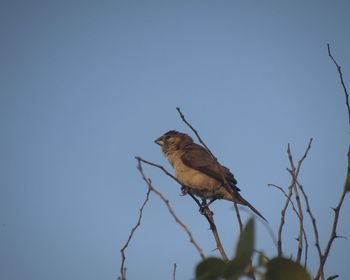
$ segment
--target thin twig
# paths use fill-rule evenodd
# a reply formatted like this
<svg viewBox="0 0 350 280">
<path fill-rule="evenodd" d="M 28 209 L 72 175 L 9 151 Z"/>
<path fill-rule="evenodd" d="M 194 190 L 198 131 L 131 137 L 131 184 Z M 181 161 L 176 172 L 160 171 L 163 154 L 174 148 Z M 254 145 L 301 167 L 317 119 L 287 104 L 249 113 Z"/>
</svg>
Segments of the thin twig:
<svg viewBox="0 0 350 280">
<path fill-rule="evenodd" d="M 306 158 L 311 148 L 312 142 L 313 142 L 313 138 L 310 138 L 308 145 L 303 155 L 299 161 L 298 160 L 298 165 L 296 170 L 296 174 L 298 177 L 300 169 L 303 162 Z"/>
<path fill-rule="evenodd" d="M 202 250 L 194 239 L 192 235 L 192 234 L 187 227 L 177 216 L 170 205 L 169 200 L 166 199 L 161 192 L 160 192 L 154 188 L 150 179 L 149 178 L 147 179 L 143 171 L 142 166 L 142 161 L 139 159 L 137 159 L 138 163 L 137 167 L 143 179 L 151 190 L 152 191 L 163 201 L 172 217 L 174 218 L 175 222 L 179 224 L 187 234 L 190 240 L 190 241 L 194 246 L 202 259 L 204 261 L 205 257 Z"/>
<path fill-rule="evenodd" d="M 292 181 L 288 189 L 288 193 L 286 201 L 284 206 L 281 211 L 281 219 L 278 232 L 277 251 L 278 255 L 281 256 L 283 255 L 282 246 L 282 233 L 283 227 L 285 223 L 285 217 L 287 209 L 293 193 L 293 186 L 295 185 L 295 181 L 292 177 Z M 301 166 L 303 162 L 306 158 L 311 147 L 312 142 L 314 138 L 311 138 L 305 151 L 303 155 L 298 162 L 297 168 L 294 168 L 295 172 L 295 178 L 297 178 L 299 174 Z M 288 147 L 287 151 L 289 159 L 290 159 L 291 155 L 290 149 L 290 145 L 288 143 Z M 293 165 L 294 167 L 294 162 Z"/>
<path fill-rule="evenodd" d="M 305 151 L 300 160 L 299 158 L 297 169 L 294 168 L 294 173 L 290 175 L 294 176 L 292 175 L 294 174 L 295 175 L 294 182 L 295 192 L 295 196 L 298 203 L 298 207 L 299 213 L 301 213 L 299 222 L 300 224 L 300 231 L 299 238 L 301 238 L 303 233 L 304 237 L 305 243 L 305 269 L 307 266 L 307 253 L 309 245 L 307 241 L 307 238 L 306 233 L 304 227 L 304 221 L 303 212 L 301 207 L 298 189 L 296 184 L 299 174 L 300 169 L 303 162 L 306 158 L 311 148 L 311 143 L 312 145 L 313 138 L 310 138 L 309 142 Z M 300 249 L 297 260 L 300 261 L 302 251 Z M 292 167 L 293 168 L 294 166 L 293 161 L 291 161 Z M 300 240 L 299 243 L 302 247 L 302 243 Z"/>
<path fill-rule="evenodd" d="M 137 228 L 140 226 L 142 217 L 143 215 L 143 210 L 147 203 L 149 199 L 149 197 L 151 190 L 152 189 L 148 188 L 144 202 L 143 201 L 142 205 L 139 210 L 139 214 L 137 222 L 134 227 L 133 227 L 125 244 L 120 251 L 121 252 L 122 260 L 120 270 L 120 278 L 121 280 L 125 280 L 125 276 L 126 270 L 124 266 L 125 261 L 126 257 L 125 255 L 125 251 L 128 246 L 130 241 L 134 234 Z"/>
<path fill-rule="evenodd" d="M 234 206 L 236 214 L 240 229 L 240 233 L 242 233 L 243 229 L 243 224 L 241 219 L 239 210 L 238 206 L 236 202 L 232 203 L 234 204 Z"/>
<path fill-rule="evenodd" d="M 288 195 L 283 188 L 277 185 L 273 184 L 268 184 L 268 186 L 271 186 L 276 188 L 281 191 L 286 198 L 286 199 L 290 200 L 291 205 L 294 212 L 300 220 L 300 216 L 294 204 L 294 203 L 290 197 L 288 197 Z M 304 226 L 302 229 L 303 231 L 303 235 L 305 243 L 305 253 L 304 266 L 306 269 L 307 265 L 308 247 L 308 241 L 305 229 L 304 230 Z"/>
<path fill-rule="evenodd" d="M 147 164 L 158 168 L 162 170 L 166 175 L 170 177 L 174 180 L 181 185 L 182 185 L 180 181 L 174 176 L 163 167 L 162 165 L 156 164 L 152 162 L 146 160 L 138 156 L 136 156 L 135 159 L 139 161 L 141 161 Z"/>
<path fill-rule="evenodd" d="M 285 204 L 281 211 L 281 219 L 278 231 L 277 250 L 278 256 L 282 256 L 283 255 L 282 244 L 282 233 L 283 227 L 285 223 L 285 216 L 289 203 L 291 199 L 292 193 L 292 185 L 290 185 L 288 189 L 289 190 Z"/>
<path fill-rule="evenodd" d="M 331 58 L 337 69 L 343 89 L 345 95 L 347 111 L 348 113 L 349 127 L 350 125 L 350 112 L 349 97 L 346 86 L 345 85 L 343 78 L 343 73 L 342 75 L 341 67 L 336 61 L 333 57 L 331 53 L 330 46 L 331 45 L 327 44 L 328 54 L 330 58 Z"/>
<path fill-rule="evenodd" d="M 202 211 L 208 222 L 213 235 L 216 242 L 217 247 L 221 255 L 225 261 L 229 261 L 226 253 L 221 242 L 215 223 L 212 212 L 210 210 L 208 206 L 204 207 L 204 209 L 200 202 L 198 200 L 194 195 L 189 192 L 187 193 L 192 197 L 199 207 L 199 208 L 205 210 L 203 211 Z M 175 176 L 174 176 L 169 172 L 162 166 L 143 159 L 140 157 L 135 157 L 137 160 L 158 168 L 162 170 L 165 174 L 174 180 L 182 186 L 181 182 L 179 182 Z"/>
<path fill-rule="evenodd" d="M 292 180 L 292 184 L 298 208 L 299 228 L 298 244 L 298 248 L 296 261 L 300 263 L 303 247 L 303 227 L 304 229 L 303 222 L 303 212 L 300 199 L 298 190 L 296 182 L 296 176 L 295 178 L 296 172 L 296 168 L 295 168 L 290 147 L 288 143 L 288 148 L 287 153 L 288 151 L 288 156 L 292 170 L 291 169 Z"/>
<path fill-rule="evenodd" d="M 324 271 L 324 266 L 329 254 L 332 244 L 335 239 L 340 237 L 337 233 L 336 231 L 341 207 L 343 203 L 345 196 L 347 192 L 346 188 L 344 188 L 341 195 L 340 199 L 336 207 L 332 209 L 334 210 L 334 216 L 332 229 L 330 235 L 330 237 L 322 255 L 323 255 L 322 262 L 320 265 L 319 269 L 315 278 L 315 279 L 319 279 L 320 275 L 322 275 L 323 269 Z M 348 158 L 348 162 L 347 179 L 350 175 L 350 146 L 348 152 L 347 156 Z"/>
<path fill-rule="evenodd" d="M 312 212 L 309 202 L 308 197 L 305 192 L 303 186 L 297 181 L 298 186 L 302 193 L 306 204 L 306 212 L 308 213 L 311 220 L 315 238 L 315 245 L 318 253 L 320 265 L 321 265 L 323 257 L 321 250 L 319 238 L 317 223 L 316 219 Z M 322 269 L 321 274 L 321 278 L 324 279 L 324 274 Z"/>
<path fill-rule="evenodd" d="M 288 198 L 288 195 L 283 188 L 277 185 L 273 184 L 268 184 L 268 186 L 271 186 L 276 188 L 281 191 L 286 198 L 286 199 L 290 200 L 290 202 L 292 206 L 293 211 L 294 211 L 298 218 L 300 218 L 298 211 L 297 211 L 293 201 L 289 196 Z"/>
<path fill-rule="evenodd" d="M 213 235 L 216 242 L 217 248 L 219 251 L 224 260 L 227 261 L 229 260 L 222 244 L 217 230 L 212 211 L 211 211 L 207 205 L 205 205 L 203 206 L 195 196 L 190 192 L 188 192 L 188 193 L 197 204 L 198 205 L 201 212 L 204 215 L 208 222 Z"/>
<path fill-rule="evenodd" d="M 196 136 L 198 140 L 204 147 L 214 160 L 215 161 L 219 171 L 222 178 L 223 183 L 222 187 L 224 187 L 233 197 L 234 195 L 233 191 L 232 189 L 227 182 L 227 181 L 222 171 L 222 168 L 217 159 L 205 143 L 200 136 L 198 132 L 186 119 L 184 115 L 181 111 L 179 107 L 175 107 L 178 112 L 183 122 L 193 131 Z M 235 202 L 234 203 L 234 209 L 235 207 L 236 214 L 240 229 L 240 232 L 244 231 L 243 230 L 243 224 L 241 219 L 239 210 Z"/>
<path fill-rule="evenodd" d="M 334 214 L 333 224 L 329 240 L 324 250 L 323 254 L 321 254 L 322 258 L 320 262 L 320 266 L 316 275 L 314 279 L 317 280 L 320 278 L 324 279 L 324 266 L 326 261 L 333 242 L 335 239 L 341 237 L 337 235 L 336 231 L 341 207 L 345 197 L 347 190 L 345 186 L 344 188 L 337 206 L 333 208 Z M 341 67 L 332 56 L 329 43 L 327 47 L 329 57 L 331 58 L 337 69 L 343 89 L 345 95 L 347 112 L 348 112 L 348 117 L 349 125 L 350 127 L 350 113 L 349 96 L 343 79 L 343 75 L 341 69 Z M 346 180 L 349 180 L 350 176 L 350 146 L 347 154 L 348 160 L 348 168 L 347 173 Z"/>
<path fill-rule="evenodd" d="M 176 280 L 176 271 L 177 265 L 178 264 L 174 263 L 173 268 L 173 280 Z"/>
<path fill-rule="evenodd" d="M 309 245 L 308 244 L 307 234 L 306 233 L 303 222 L 302 223 L 302 228 L 301 226 L 302 232 L 302 237 L 304 238 L 305 244 L 305 248 L 304 263 L 304 267 L 307 268 L 307 264 L 308 250 Z M 306 195 L 302 186 L 303 185 L 300 185 L 297 179 L 292 171 L 293 170 L 291 170 L 287 168 L 287 170 L 291 175 L 294 179 L 296 183 L 299 187 L 301 189 L 302 193 Z M 298 213 L 299 222 L 301 218 Z M 293 203 L 292 200 L 291 203 Z M 305 196 L 304 197 L 305 199 Z M 307 207 L 308 209 L 308 206 Z"/>
<path fill-rule="evenodd" d="M 180 116 L 183 121 L 195 134 L 200 143 L 201 143 L 212 157 L 216 160 L 217 160 L 213 153 L 211 151 L 205 143 L 201 138 L 199 134 L 195 128 L 187 121 L 185 117 L 181 111 L 182 110 L 178 107 L 176 107 L 176 109 L 178 112 Z"/>
</svg>

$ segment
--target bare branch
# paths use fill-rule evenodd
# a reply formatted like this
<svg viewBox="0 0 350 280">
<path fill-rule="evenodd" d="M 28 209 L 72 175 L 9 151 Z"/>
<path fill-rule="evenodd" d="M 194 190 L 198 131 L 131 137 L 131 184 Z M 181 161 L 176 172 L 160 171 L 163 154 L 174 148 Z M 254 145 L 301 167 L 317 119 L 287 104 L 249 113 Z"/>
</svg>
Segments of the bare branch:
<svg viewBox="0 0 350 280">
<path fill-rule="evenodd" d="M 239 210 L 238 206 L 236 202 L 233 202 L 237 218 L 238 223 L 239 223 L 240 230 L 241 234 L 243 230 L 243 224 L 241 219 Z"/>
<path fill-rule="evenodd" d="M 291 201 L 292 191 L 292 185 L 290 185 L 288 189 L 289 189 L 286 201 L 284 206 L 281 211 L 281 219 L 278 231 L 277 250 L 278 256 L 282 256 L 283 255 L 282 244 L 282 232 L 285 221 L 285 216 L 289 203 L 290 199 Z"/>
<path fill-rule="evenodd" d="M 210 150 L 205 143 L 201 138 L 199 134 L 195 128 L 187 121 L 185 117 L 181 111 L 179 107 L 176 107 L 176 109 L 178 112 L 181 118 L 186 125 L 193 131 L 196 136 L 198 140 L 205 148 L 212 157 L 216 160 L 217 160 L 216 158 Z"/>
<path fill-rule="evenodd" d="M 144 202 L 143 201 L 142 205 L 139 210 L 139 214 L 138 219 L 136 224 L 132 229 L 127 240 L 125 244 L 120 251 L 121 252 L 122 260 L 120 270 L 120 278 L 121 280 L 125 280 L 125 276 L 126 270 L 124 266 L 125 261 L 126 257 L 125 255 L 125 251 L 129 244 L 137 228 L 140 226 L 142 217 L 143 215 L 143 210 L 147 203 L 149 199 L 149 197 L 151 190 L 152 189 L 148 188 Z"/>
<path fill-rule="evenodd" d="M 219 251 L 224 260 L 227 261 L 229 260 L 224 249 L 219 236 L 214 219 L 212 211 L 209 209 L 208 205 L 204 205 L 204 207 L 195 196 L 190 192 L 188 192 L 188 193 L 196 203 L 199 206 L 200 212 L 204 215 L 208 222 L 213 235 L 216 242 L 217 248 Z"/>
<path fill-rule="evenodd" d="M 312 141 L 313 143 L 313 138 L 310 138 L 308 145 L 303 155 L 299 161 L 298 160 L 298 165 L 296 170 L 296 174 L 298 177 L 300 169 L 303 162 L 306 158 L 308 154 L 310 149 L 311 149 Z"/>
<path fill-rule="evenodd" d="M 302 210 L 300 202 L 300 199 L 296 185 L 295 180 L 298 177 L 302 163 L 306 158 L 311 147 L 312 142 L 314 138 L 311 138 L 305 151 L 303 155 L 300 159 L 296 168 L 295 167 L 289 144 L 288 145 L 287 153 L 292 169 L 294 173 L 294 176 L 292 176 L 292 180 L 290 185 L 288 189 L 288 193 L 285 204 L 281 212 L 281 219 L 278 232 L 278 238 L 277 245 L 278 255 L 281 256 L 283 255 L 282 246 L 282 234 L 283 228 L 285 221 L 285 215 L 294 190 L 296 196 L 296 200 L 298 204 L 299 214 L 298 216 L 299 220 L 299 237 L 298 252 L 297 259 L 300 261 L 302 250 L 302 235 L 305 231 L 303 225 L 303 219 L 299 218 L 304 216 L 302 216 Z"/>
<path fill-rule="evenodd" d="M 341 207 L 347 192 L 347 184 L 350 177 L 350 146 L 347 154 L 348 162 L 348 167 L 347 171 L 345 187 L 344 187 L 339 201 L 337 205 L 334 209 L 334 215 L 333 224 L 329 239 L 327 244 L 324 250 L 323 254 L 318 253 L 322 257 L 320 262 L 320 266 L 316 275 L 315 280 L 317 280 L 321 277 L 324 280 L 324 266 L 334 240 L 338 237 L 336 231 Z M 330 46 L 331 45 L 327 44 L 328 55 L 332 60 L 336 67 L 338 72 L 345 96 L 346 102 L 345 101 L 348 114 L 349 125 L 350 127 L 350 113 L 349 96 L 344 82 L 342 73 L 340 65 L 336 61 L 333 57 L 331 53 Z"/>
<path fill-rule="evenodd" d="M 298 210 L 299 216 L 298 214 L 299 222 L 299 231 L 298 244 L 297 259 L 296 257 L 297 262 L 300 262 L 302 253 L 303 245 L 302 240 L 303 242 L 303 212 L 301 204 L 297 186 L 296 181 L 296 171 L 294 164 L 290 147 L 290 145 L 288 145 L 288 156 L 292 170 L 290 171 L 292 178 L 292 186 L 294 191 L 296 202 L 297 202 Z M 304 161 L 303 160 L 302 158 L 299 162 L 300 162 Z M 300 166 L 299 164 L 298 167 Z"/>
<path fill-rule="evenodd" d="M 169 212 L 177 223 L 180 225 L 187 234 L 190 240 L 190 241 L 194 246 L 202 259 L 204 261 L 205 257 L 202 250 L 194 239 L 192 235 L 192 234 L 187 227 L 177 216 L 170 205 L 169 200 L 168 200 L 164 197 L 162 193 L 161 193 L 153 187 L 151 180 L 149 178 L 147 179 L 144 173 L 142 168 L 142 164 L 140 159 L 136 159 L 138 160 L 138 165 L 137 167 L 143 179 L 151 190 L 152 191 L 164 202 Z"/>
<path fill-rule="evenodd" d="M 273 184 L 268 184 L 268 186 L 271 186 L 276 188 L 281 191 L 286 198 L 286 199 L 290 200 L 290 202 L 292 206 L 292 208 L 294 212 L 300 220 L 300 216 L 297 210 L 296 209 L 293 201 L 288 195 L 283 188 L 277 185 Z"/>
<path fill-rule="evenodd" d="M 177 265 L 178 264 L 174 263 L 173 268 L 173 280 L 176 280 L 176 271 Z"/>
<path fill-rule="evenodd" d="M 146 160 L 138 156 L 136 156 L 135 159 L 139 161 L 141 161 L 147 164 L 158 168 L 162 170 L 166 175 L 170 177 L 174 180 L 181 185 L 182 185 L 180 181 L 174 176 L 163 167 L 162 165 L 156 164 L 152 162 Z"/>
<path fill-rule="evenodd" d="M 313 214 L 309 203 L 308 197 L 305 192 L 303 186 L 296 180 L 297 183 L 303 195 L 306 205 L 306 210 L 309 215 L 310 218 L 312 223 L 315 239 L 315 245 L 318 253 L 320 265 L 321 265 L 323 257 L 320 246 L 318 229 L 316 219 Z M 324 274 L 322 269 L 321 274 L 322 279 L 324 279 Z"/>
<path fill-rule="evenodd" d="M 294 212 L 297 216 L 300 221 L 301 218 L 295 206 L 293 201 L 292 200 L 288 195 L 283 188 L 274 184 L 268 184 L 268 186 L 271 186 L 276 188 L 281 191 L 286 198 L 286 199 L 290 200 L 291 205 Z M 306 232 L 303 226 L 302 231 L 303 229 L 303 235 L 305 243 L 305 253 L 304 266 L 306 269 L 307 265 L 308 247 L 308 242 Z"/>
<path fill-rule="evenodd" d="M 330 237 L 326 246 L 323 253 L 322 263 L 321 263 L 317 274 L 315 278 L 315 279 L 319 279 L 320 274 L 322 278 L 323 269 L 324 271 L 324 266 L 329 254 L 332 245 L 334 240 L 339 237 L 336 231 L 341 207 L 343 203 L 345 196 L 347 192 L 346 188 L 344 188 L 341 195 L 340 199 L 336 207 L 332 209 L 334 210 L 334 216 L 332 229 L 330 235 Z M 347 179 L 350 175 L 350 146 L 347 154 L 348 160 L 348 166 Z"/>
<path fill-rule="evenodd" d="M 195 196 L 189 192 L 187 192 L 197 204 L 198 205 L 201 212 L 206 218 L 210 226 L 213 235 L 216 242 L 217 247 L 221 255 L 225 261 L 228 261 L 228 258 L 223 247 L 216 227 L 212 212 L 210 210 L 208 206 L 203 207 L 196 197 Z M 135 157 L 138 161 L 143 162 L 152 166 L 156 167 L 160 169 L 168 176 L 174 180 L 181 185 L 181 182 L 180 182 L 169 172 L 162 166 L 143 159 L 140 157 Z"/>
<path fill-rule="evenodd" d="M 350 112 L 349 97 L 346 86 L 345 85 L 343 78 L 343 73 L 342 75 L 341 67 L 336 61 L 333 57 L 331 53 L 330 46 L 331 45 L 327 44 L 328 54 L 329 56 L 332 60 L 336 67 L 340 78 L 341 84 L 342 85 L 345 96 L 346 101 L 346 105 L 348 113 L 349 127 L 350 125 Z"/>
</svg>

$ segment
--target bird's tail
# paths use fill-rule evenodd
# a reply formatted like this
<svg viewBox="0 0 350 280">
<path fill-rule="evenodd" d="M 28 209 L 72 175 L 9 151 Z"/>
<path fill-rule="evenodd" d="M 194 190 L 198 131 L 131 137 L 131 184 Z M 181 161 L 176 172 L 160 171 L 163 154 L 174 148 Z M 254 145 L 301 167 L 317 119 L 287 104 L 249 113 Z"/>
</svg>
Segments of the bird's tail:
<svg viewBox="0 0 350 280">
<path fill-rule="evenodd" d="M 268 222 L 266 218 L 254 207 L 238 193 L 235 196 L 234 202 L 247 206 L 256 214 L 260 217 L 265 221 Z"/>
</svg>

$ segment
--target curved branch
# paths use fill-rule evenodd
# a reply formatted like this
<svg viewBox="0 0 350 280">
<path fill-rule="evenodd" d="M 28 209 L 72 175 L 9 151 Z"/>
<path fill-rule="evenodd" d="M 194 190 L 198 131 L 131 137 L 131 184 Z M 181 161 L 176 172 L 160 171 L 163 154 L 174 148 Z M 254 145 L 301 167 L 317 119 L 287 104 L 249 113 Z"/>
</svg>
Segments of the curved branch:
<svg viewBox="0 0 350 280">
<path fill-rule="evenodd" d="M 192 234 L 187 227 L 177 216 L 170 205 L 169 200 L 166 199 L 161 192 L 160 192 L 154 188 L 150 179 L 146 177 L 144 173 L 142 168 L 142 164 L 140 159 L 136 159 L 138 160 L 138 165 L 137 167 L 143 179 L 146 183 L 149 189 L 152 191 L 163 201 L 167 208 L 169 212 L 177 223 L 180 225 L 187 234 L 190 240 L 190 241 L 194 246 L 202 259 L 203 260 L 205 259 L 205 255 L 204 255 L 202 250 L 194 239 L 192 235 Z"/>
<path fill-rule="evenodd" d="M 346 105 L 348 114 L 349 125 L 350 127 L 350 112 L 349 97 L 346 86 L 345 85 L 343 78 L 343 73 L 342 75 L 341 67 L 336 61 L 333 57 L 331 53 L 330 46 L 331 45 L 327 44 L 328 54 L 329 56 L 332 60 L 336 67 L 340 78 L 341 84 L 342 85 L 345 96 L 346 102 L 345 101 Z"/>
<path fill-rule="evenodd" d="M 125 244 L 120 251 L 121 252 L 122 260 L 120 270 L 120 278 L 121 280 L 125 280 L 126 269 L 125 269 L 124 265 L 126 257 L 125 255 L 125 251 L 129 244 L 137 228 L 141 225 L 141 221 L 143 214 L 143 210 L 147 203 L 149 199 L 149 197 L 151 190 L 152 189 L 148 188 L 144 202 L 143 202 L 141 207 L 139 210 L 139 214 L 137 222 L 134 227 L 133 227 Z"/>
<path fill-rule="evenodd" d="M 196 202 L 200 209 L 202 214 L 205 216 L 210 226 L 210 228 L 214 237 L 217 247 L 221 255 L 225 261 L 229 261 L 228 260 L 227 254 L 226 254 L 220 239 L 215 223 L 212 212 L 210 210 L 208 206 L 203 207 L 196 197 L 195 196 L 189 192 L 187 192 L 192 198 Z M 174 180 L 181 185 L 183 185 L 177 179 L 162 166 L 143 159 L 143 158 L 139 157 L 135 157 L 139 162 L 143 162 L 147 164 L 155 167 L 160 169 L 168 176 Z"/>
</svg>

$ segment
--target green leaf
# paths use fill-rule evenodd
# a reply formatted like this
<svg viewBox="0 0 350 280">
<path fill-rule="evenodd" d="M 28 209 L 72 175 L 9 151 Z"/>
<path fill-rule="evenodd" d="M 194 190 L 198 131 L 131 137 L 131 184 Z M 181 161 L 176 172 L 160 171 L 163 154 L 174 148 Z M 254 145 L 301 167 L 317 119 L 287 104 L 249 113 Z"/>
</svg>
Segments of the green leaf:
<svg viewBox="0 0 350 280">
<path fill-rule="evenodd" d="M 250 262 L 254 249 L 255 229 L 254 224 L 254 220 L 250 219 L 247 223 L 241 234 L 238 242 L 236 248 L 236 255 L 234 259 L 228 263 L 227 268 L 225 275 L 228 279 L 238 279 L 238 277 L 244 274 L 246 269 Z"/>
<path fill-rule="evenodd" d="M 345 191 L 348 192 L 350 191 L 350 177 L 348 174 L 345 184 Z"/>
<path fill-rule="evenodd" d="M 206 259 L 197 265 L 196 270 L 196 279 L 199 280 L 211 280 L 218 279 L 222 276 L 227 264 L 221 259 L 212 257 Z"/>
<path fill-rule="evenodd" d="M 254 220 L 251 218 L 247 223 L 240 236 L 240 238 L 236 248 L 236 255 L 235 259 L 243 264 L 247 265 L 250 261 L 254 250 L 255 232 Z"/>
<path fill-rule="evenodd" d="M 291 260 L 279 257 L 278 257 L 271 260 L 267 263 L 267 270 L 265 276 L 265 280 L 296 280 L 294 279 L 303 280 L 311 280 L 311 278 L 308 272 L 299 264 Z"/>
<path fill-rule="evenodd" d="M 225 279 L 235 280 L 237 279 L 244 274 L 245 270 L 245 266 L 238 262 L 235 259 L 228 262 L 227 267 L 224 276 L 227 278 Z"/>
</svg>

